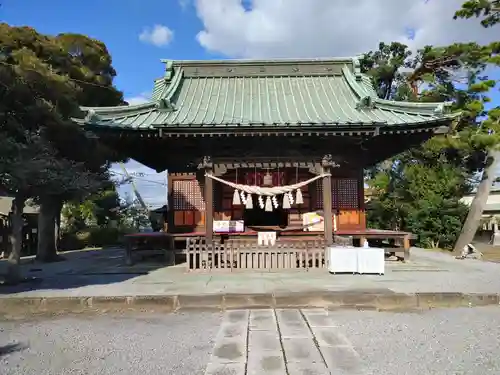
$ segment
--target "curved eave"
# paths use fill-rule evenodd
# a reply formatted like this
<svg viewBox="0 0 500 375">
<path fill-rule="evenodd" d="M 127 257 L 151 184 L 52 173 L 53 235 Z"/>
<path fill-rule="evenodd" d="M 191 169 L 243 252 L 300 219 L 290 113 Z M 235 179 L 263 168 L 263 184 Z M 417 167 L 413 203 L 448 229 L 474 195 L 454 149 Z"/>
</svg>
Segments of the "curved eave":
<svg viewBox="0 0 500 375">
<path fill-rule="evenodd" d="M 80 110 L 84 112 L 88 112 L 92 111 L 98 115 L 111 116 L 109 115 L 117 116 L 121 116 L 133 114 L 144 111 L 148 111 L 155 107 L 156 102 L 150 101 L 146 101 L 148 102 L 137 104 L 124 106 L 102 107 L 80 107 Z"/>
</svg>

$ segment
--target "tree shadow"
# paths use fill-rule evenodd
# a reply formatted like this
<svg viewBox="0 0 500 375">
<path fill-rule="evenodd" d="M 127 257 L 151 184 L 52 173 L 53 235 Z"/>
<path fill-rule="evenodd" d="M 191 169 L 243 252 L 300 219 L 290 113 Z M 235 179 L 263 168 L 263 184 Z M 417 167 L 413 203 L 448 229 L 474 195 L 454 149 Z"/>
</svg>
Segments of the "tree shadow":
<svg viewBox="0 0 500 375">
<path fill-rule="evenodd" d="M 25 350 L 27 347 L 27 345 L 19 343 L 12 343 L 14 344 L 0 345 L 0 358 L 7 355 Z"/>
<path fill-rule="evenodd" d="M 45 290 L 64 290 L 75 289 L 90 286 L 101 286 L 121 283 L 147 275 L 161 268 L 172 268 L 173 273 L 184 272 L 184 268 L 171 267 L 185 261 L 185 256 L 182 252 L 185 248 L 185 242 L 171 244 L 168 240 L 171 234 L 163 232 L 153 232 L 149 233 L 136 233 L 133 248 L 133 264 L 128 266 L 124 248 L 120 247 L 96 249 L 85 249 L 62 252 L 57 262 L 41 263 L 31 256 L 23 258 L 21 262 L 21 271 L 23 278 L 20 283 L 12 285 L 2 276 L 6 274 L 7 264 L 7 259 L 0 260 L 0 295 L 6 295 Z M 191 220 L 183 221 L 182 231 L 191 232 L 198 226 L 197 218 L 201 215 L 200 208 L 192 203 L 191 187 L 180 185 L 186 189 L 178 191 L 176 204 L 191 215 L 187 215 Z M 197 198 L 203 197 L 202 190 L 196 194 Z M 165 215 L 172 215 L 172 211 L 168 211 Z M 193 188 L 201 188 L 195 184 Z M 174 217 L 170 217 L 171 223 Z M 127 286 L 123 285 L 125 291 Z"/>
<path fill-rule="evenodd" d="M 44 290 L 61 290 L 74 289 L 89 286 L 119 284 L 125 281 L 146 275 L 161 268 L 169 268 L 173 265 L 165 261 L 165 256 L 161 254 L 154 255 L 142 254 L 142 250 L 137 252 L 134 265 L 127 265 L 123 248 L 102 249 L 73 251 L 63 253 L 65 260 L 53 263 L 39 263 L 33 257 L 22 259 L 22 272 L 23 278 L 20 283 L 13 285 L 1 280 L 7 265 L 7 261 L 0 261 L 0 295 L 5 295 Z M 181 270 L 177 266 L 174 271 Z"/>
</svg>

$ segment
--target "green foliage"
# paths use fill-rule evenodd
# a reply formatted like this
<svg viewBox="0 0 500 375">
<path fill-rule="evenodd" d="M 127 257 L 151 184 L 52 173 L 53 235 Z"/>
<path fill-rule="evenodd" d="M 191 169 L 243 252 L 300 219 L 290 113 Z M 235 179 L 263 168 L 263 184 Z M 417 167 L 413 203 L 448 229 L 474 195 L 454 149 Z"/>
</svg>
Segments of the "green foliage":
<svg viewBox="0 0 500 375">
<path fill-rule="evenodd" d="M 111 85 L 115 76 L 110 55 L 103 43 L 83 35 L 73 34 L 63 34 L 55 36 L 44 35 L 29 27 L 13 27 L 0 22 L 0 147 L 0 188 L 16 198 L 21 203 L 27 198 L 33 198 L 40 206 L 40 226 L 38 234 L 37 260 L 49 261 L 57 257 L 54 231 L 56 219 L 64 201 L 80 200 L 109 186 L 108 166 L 111 161 L 121 160 L 119 156 L 101 144 L 94 135 L 75 124 L 72 119 L 80 114 L 80 105 L 102 106 L 124 104 L 122 94 Z M 17 244 L 11 253 L 18 266 L 20 248 Z M 19 233 L 20 228 L 13 228 L 13 233 Z"/>
<path fill-rule="evenodd" d="M 111 65 L 111 58 L 103 43 L 82 35 L 72 34 L 62 34 L 55 37 L 40 34 L 30 27 L 13 27 L 0 23 L 0 139 L 9 146 L 0 150 L 0 185 L 11 194 L 42 198 L 47 195 L 56 196 L 63 200 L 97 191 L 108 181 L 107 168 L 109 161 L 116 159 L 114 154 L 97 141 L 94 136 L 78 127 L 70 118 L 78 114 L 80 105 L 115 105 L 123 103 L 122 93 L 112 87 L 112 79 L 116 74 Z M 30 158 L 35 156 L 36 162 L 29 163 Z M 22 152 L 12 152 L 7 150 L 22 150 Z"/>
<path fill-rule="evenodd" d="M 142 230 L 146 228 L 150 228 L 152 224 L 150 214 L 146 213 L 141 205 L 137 201 L 133 201 L 129 199 L 123 204 L 121 214 L 121 222 L 124 227 L 133 228 L 137 231 Z"/>
<path fill-rule="evenodd" d="M 413 202 L 406 218 L 406 228 L 413 233 L 417 233 L 420 246 L 427 247 L 438 247 L 451 249 L 461 231 L 463 221 L 467 214 L 468 208 L 457 199 L 452 197 L 448 199 L 437 195 L 433 195 Z"/>
<path fill-rule="evenodd" d="M 468 19 L 474 17 L 478 18 L 482 18 L 481 23 L 484 27 L 490 27 L 500 22 L 500 0 L 468 0 L 462 5 L 461 9 L 456 12 L 454 18 L 463 18 Z"/>
<path fill-rule="evenodd" d="M 66 231 L 75 233 L 93 226 L 102 227 L 107 227 L 118 226 L 123 218 L 123 214 L 127 208 L 127 205 L 121 203 L 117 192 L 112 184 L 109 189 L 100 192 L 93 195 L 82 201 L 75 201 L 66 203 L 62 210 L 62 215 Z"/>
<path fill-rule="evenodd" d="M 432 166 L 423 164 L 419 161 L 398 160 L 389 170 L 381 170 L 370 180 L 370 184 L 377 193 L 368 206 L 368 221 L 371 227 L 383 229 L 393 229 L 406 230 L 418 235 L 418 244 L 425 247 L 430 243 L 438 243 L 442 247 L 448 248 L 452 246 L 461 229 L 462 222 L 467 212 L 467 207 L 459 201 L 464 192 L 463 177 L 458 169 L 452 165 L 443 163 Z"/>
<path fill-rule="evenodd" d="M 100 192 L 89 197 L 81 203 L 70 203 L 66 205 L 65 210 L 68 214 L 68 215 L 79 216 L 83 218 L 85 222 L 92 222 L 98 225 L 107 226 L 111 222 L 118 219 L 120 207 L 120 203 L 118 194 L 114 188 Z"/>
<path fill-rule="evenodd" d="M 400 84 L 405 80 L 403 74 L 399 70 L 407 65 L 407 60 L 411 53 L 406 45 L 396 42 L 389 44 L 381 42 L 378 50 L 369 52 L 363 55 L 360 61 L 360 66 L 361 70 L 370 75 L 376 89 L 378 96 L 384 99 L 404 100 L 408 100 L 413 97 L 413 93 L 407 85 Z"/>
<path fill-rule="evenodd" d="M 499 49 L 496 43 L 484 46 L 473 43 L 457 43 L 443 47 L 426 46 L 413 55 L 400 43 L 382 44 L 377 51 L 366 54 L 362 60 L 361 71 L 371 75 L 379 96 L 385 99 L 436 102 L 452 102 L 452 109 L 462 114 L 457 120 L 450 135 L 434 137 L 420 147 L 410 150 L 367 171 L 366 175 L 369 186 L 374 189 L 375 194 L 368 206 L 368 224 L 376 228 L 405 230 L 418 234 L 418 241 L 421 246 L 436 246 L 451 248 L 460 233 L 468 208 L 459 201 L 465 193 L 470 192 L 475 182 L 475 176 L 484 169 L 488 150 L 497 147 L 500 142 L 499 116 L 500 111 L 497 107 L 486 112 L 484 104 L 490 101 L 488 94 L 497 84 L 485 74 L 485 68 L 497 62 Z M 412 74 L 403 75 L 398 71 L 410 67 Z"/>
<path fill-rule="evenodd" d="M 131 228 L 121 227 L 116 228 L 106 227 L 90 227 L 77 232 L 66 232 L 62 233 L 60 243 L 60 250 L 65 251 L 77 250 L 87 248 L 123 245 L 123 235 L 134 232 Z"/>
<path fill-rule="evenodd" d="M 82 201 L 75 201 L 66 203 L 62 210 L 62 231 L 61 248 L 65 250 L 72 250 L 87 247 L 96 247 L 114 245 L 120 244 L 123 239 L 123 234 L 136 232 L 150 225 L 150 221 L 144 210 L 137 205 L 137 203 L 130 200 L 121 201 L 114 186 L 110 186 L 107 190 L 93 195 Z"/>
</svg>

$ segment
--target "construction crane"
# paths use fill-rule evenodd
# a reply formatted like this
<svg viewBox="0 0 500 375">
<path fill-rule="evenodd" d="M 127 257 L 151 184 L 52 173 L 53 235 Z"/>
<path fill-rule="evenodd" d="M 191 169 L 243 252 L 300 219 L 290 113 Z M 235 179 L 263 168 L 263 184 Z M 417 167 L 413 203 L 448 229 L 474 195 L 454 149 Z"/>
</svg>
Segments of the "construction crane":
<svg viewBox="0 0 500 375">
<path fill-rule="evenodd" d="M 124 164 L 125 163 L 119 162 L 120 166 L 123 171 L 123 172 L 127 179 L 128 180 L 130 181 L 132 189 L 139 203 L 144 210 L 148 217 L 151 225 L 151 228 L 154 228 L 154 223 L 149 209 L 147 206 L 138 190 L 133 177 L 129 174 Z"/>
</svg>

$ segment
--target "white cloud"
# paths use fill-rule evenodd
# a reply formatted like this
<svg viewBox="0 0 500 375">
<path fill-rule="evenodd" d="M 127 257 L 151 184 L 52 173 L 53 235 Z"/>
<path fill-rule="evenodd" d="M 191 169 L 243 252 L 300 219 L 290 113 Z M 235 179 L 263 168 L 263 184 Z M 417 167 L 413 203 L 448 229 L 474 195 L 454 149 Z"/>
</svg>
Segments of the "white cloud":
<svg viewBox="0 0 500 375">
<path fill-rule="evenodd" d="M 129 98 L 125 98 L 125 101 L 129 103 L 129 105 L 143 104 L 144 103 L 148 102 L 150 99 L 150 97 L 148 93 L 141 93 L 141 94 Z"/>
<path fill-rule="evenodd" d="M 145 43 L 149 43 L 158 47 L 163 47 L 168 45 L 173 39 L 174 34 L 172 30 L 166 26 L 157 24 L 152 27 L 153 28 L 148 27 L 144 28 L 144 29 L 139 36 L 139 40 Z"/>
<path fill-rule="evenodd" d="M 306 57 L 351 56 L 366 52 L 377 48 L 380 41 L 388 42 L 399 41 L 408 45 L 413 49 L 429 44 L 444 45 L 457 41 L 467 41 L 486 42 L 496 40 L 497 33 L 490 29 L 484 29 L 476 19 L 466 20 L 453 20 L 454 11 L 459 8 L 464 0 L 307 0 L 253 0 L 249 6 L 247 0 L 196 0 L 196 11 L 204 27 L 197 36 L 199 43 L 209 51 L 221 53 L 231 57 L 259 58 L 276 57 Z M 410 41 L 408 33 L 410 29 L 415 32 Z"/>
</svg>

